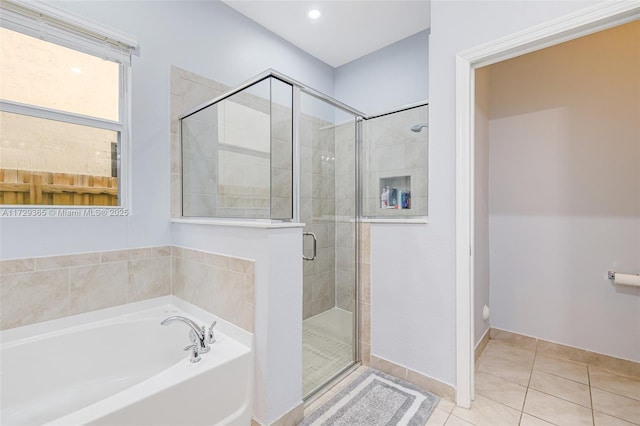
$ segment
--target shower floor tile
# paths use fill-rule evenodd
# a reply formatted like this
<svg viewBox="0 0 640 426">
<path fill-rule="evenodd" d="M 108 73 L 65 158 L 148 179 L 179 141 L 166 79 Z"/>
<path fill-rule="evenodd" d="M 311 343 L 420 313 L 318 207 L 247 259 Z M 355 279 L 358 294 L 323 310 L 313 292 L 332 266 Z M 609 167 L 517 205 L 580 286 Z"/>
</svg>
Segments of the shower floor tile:
<svg viewBox="0 0 640 426">
<path fill-rule="evenodd" d="M 353 322 L 351 313 L 337 308 L 333 308 L 329 310 L 303 321 L 303 395 L 307 395 L 315 389 L 319 387 L 353 362 Z"/>
</svg>

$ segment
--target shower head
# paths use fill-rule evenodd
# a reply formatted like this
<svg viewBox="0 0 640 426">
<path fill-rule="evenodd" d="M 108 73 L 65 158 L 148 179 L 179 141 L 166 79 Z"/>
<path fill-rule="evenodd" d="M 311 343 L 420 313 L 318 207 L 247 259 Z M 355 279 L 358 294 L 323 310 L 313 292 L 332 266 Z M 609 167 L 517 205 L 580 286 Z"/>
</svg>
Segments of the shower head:
<svg viewBox="0 0 640 426">
<path fill-rule="evenodd" d="M 427 127 L 429 126 L 425 123 L 420 123 L 416 125 L 415 124 L 412 128 L 411 126 L 411 131 L 416 133 L 421 132 L 422 129 Z"/>
</svg>

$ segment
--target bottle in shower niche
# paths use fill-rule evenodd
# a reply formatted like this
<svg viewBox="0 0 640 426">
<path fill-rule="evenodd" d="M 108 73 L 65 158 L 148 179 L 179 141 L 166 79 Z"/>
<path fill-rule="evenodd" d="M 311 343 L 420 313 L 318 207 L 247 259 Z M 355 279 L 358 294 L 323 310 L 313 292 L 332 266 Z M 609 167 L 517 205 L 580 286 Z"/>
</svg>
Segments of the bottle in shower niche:
<svg viewBox="0 0 640 426">
<path fill-rule="evenodd" d="M 389 190 L 388 186 L 387 188 L 383 188 L 381 192 L 381 208 L 384 209 L 388 208 Z"/>
</svg>

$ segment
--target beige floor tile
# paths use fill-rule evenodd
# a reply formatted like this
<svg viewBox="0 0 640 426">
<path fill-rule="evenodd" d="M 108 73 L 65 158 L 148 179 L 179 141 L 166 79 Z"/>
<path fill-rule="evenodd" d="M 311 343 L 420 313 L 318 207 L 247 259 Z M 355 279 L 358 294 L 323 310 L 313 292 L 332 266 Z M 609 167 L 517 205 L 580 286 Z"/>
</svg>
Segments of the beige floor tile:
<svg viewBox="0 0 640 426">
<path fill-rule="evenodd" d="M 520 426 L 554 426 L 554 424 L 530 415 L 523 412 L 522 417 L 520 422 Z"/>
<path fill-rule="evenodd" d="M 477 426 L 513 426 L 518 425 L 520 415 L 520 411 L 509 407 L 500 403 L 484 397 L 480 395 L 476 395 L 476 399 L 472 403 L 471 409 L 465 409 L 457 406 L 453 409 L 452 414 Z"/>
<path fill-rule="evenodd" d="M 523 412 L 560 426 L 570 426 L 593 425 L 591 410 L 577 404 L 537 391 L 529 388 L 526 398 Z"/>
<path fill-rule="evenodd" d="M 442 398 L 440 398 L 440 400 L 436 408 L 440 409 L 448 413 L 452 413 L 451 412 L 455 406 L 455 403 L 452 402 Z"/>
<path fill-rule="evenodd" d="M 437 408 L 434 409 L 425 425 L 426 426 L 444 426 L 449 416 L 449 412 Z"/>
<path fill-rule="evenodd" d="M 621 419 L 616 418 L 600 412 L 594 411 L 595 426 L 635 426 L 635 424 L 626 421 Z"/>
<path fill-rule="evenodd" d="M 530 388 L 579 404 L 587 408 L 591 408 L 591 399 L 588 385 L 580 383 L 554 375 L 539 371 L 533 371 L 530 383 Z"/>
<path fill-rule="evenodd" d="M 450 415 L 446 423 L 445 422 L 445 426 L 475 426 L 475 425 L 457 417 L 453 415 Z"/>
<path fill-rule="evenodd" d="M 596 388 L 591 389 L 594 410 L 637 424 L 640 424 L 640 401 L 601 390 Z"/>
<path fill-rule="evenodd" d="M 477 394 L 501 403 L 518 410 L 522 409 L 526 392 L 526 387 L 497 376 L 482 372 L 475 373 L 475 390 Z"/>
<path fill-rule="evenodd" d="M 529 385 L 528 384 L 531 372 L 531 363 L 519 360 L 510 359 L 504 356 L 496 356 L 486 353 L 480 357 L 477 371 L 495 375 L 519 384 L 525 386 Z"/>
<path fill-rule="evenodd" d="M 534 367 L 534 371 L 542 371 L 562 377 L 579 382 L 587 385 L 589 382 L 588 374 L 586 364 L 573 362 L 571 361 L 554 358 L 538 354 L 535 359 Z"/>
<path fill-rule="evenodd" d="M 628 397 L 633 399 L 640 400 L 640 379 L 634 378 L 627 376 L 621 375 L 602 369 L 594 367 L 589 367 L 589 374 L 591 386 L 597 388 L 620 395 Z"/>
</svg>

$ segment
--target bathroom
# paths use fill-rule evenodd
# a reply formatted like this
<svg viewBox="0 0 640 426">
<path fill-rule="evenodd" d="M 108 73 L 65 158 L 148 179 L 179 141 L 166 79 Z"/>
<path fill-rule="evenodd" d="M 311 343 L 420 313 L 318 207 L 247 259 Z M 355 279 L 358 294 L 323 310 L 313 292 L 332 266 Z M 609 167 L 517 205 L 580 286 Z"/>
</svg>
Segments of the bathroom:
<svg viewBox="0 0 640 426">
<path fill-rule="evenodd" d="M 174 105 L 187 102 L 192 108 L 203 104 L 271 68 L 371 117 L 429 100 L 428 117 L 418 117 L 405 126 L 407 137 L 428 137 L 427 175 L 411 185 L 425 185 L 428 196 L 427 213 L 395 222 L 384 217 L 362 224 L 357 242 L 371 244 L 359 249 L 359 262 L 365 266 L 359 282 L 364 289 L 368 272 L 371 296 L 360 301 L 359 330 L 359 360 L 382 370 L 395 371 L 404 378 L 419 376 L 430 390 L 452 405 L 456 398 L 456 225 L 455 170 L 456 166 L 455 55 L 461 51 L 589 6 L 590 2 L 550 3 L 543 6 L 532 2 L 430 2 L 425 28 L 377 51 L 336 67 L 319 60 L 222 2 L 92 2 L 47 1 L 50 6 L 132 36 L 137 45 L 131 56 L 130 153 L 125 167 L 130 215 L 121 217 L 0 218 L 0 257 L 9 261 L 86 253 L 86 259 L 76 266 L 63 259 L 56 269 L 68 268 L 67 274 L 78 273 L 76 283 L 94 282 L 109 285 L 92 295 L 105 303 L 81 308 L 70 292 L 61 295 L 70 299 L 62 309 L 69 314 L 94 309 L 135 301 L 138 294 L 180 294 L 173 288 L 178 270 L 190 262 L 207 272 L 205 253 L 221 254 L 226 267 L 213 267 L 233 288 L 252 281 L 255 300 L 248 297 L 214 308 L 241 307 L 218 315 L 254 334 L 255 360 L 252 417 L 261 424 L 272 424 L 294 409 L 299 413 L 302 398 L 302 333 L 305 263 L 302 259 L 302 227 L 232 227 L 182 221 L 173 196 L 179 193 L 180 149 Z M 32 318 L 45 313 L 45 319 L 59 318 L 62 314 L 49 309 L 59 290 L 38 288 Z M 189 74 L 211 90 L 197 90 L 179 100 L 180 89 L 173 90 Z M 127 251 L 113 262 L 72 272 L 79 265 L 97 265 L 105 253 Z M 279 2 L 263 2 L 271 14 L 284 13 Z M 409 128 L 424 121 L 429 126 L 413 136 Z M 131 274 L 139 277 L 134 295 L 128 286 Z M 305 237 L 304 255 L 311 253 L 309 237 Z M 61 288 L 70 283 L 68 274 L 59 279 Z M 9 311 L 2 305 L 2 323 L 6 323 Z M 377 203 L 381 187 L 370 198 Z"/>
</svg>

